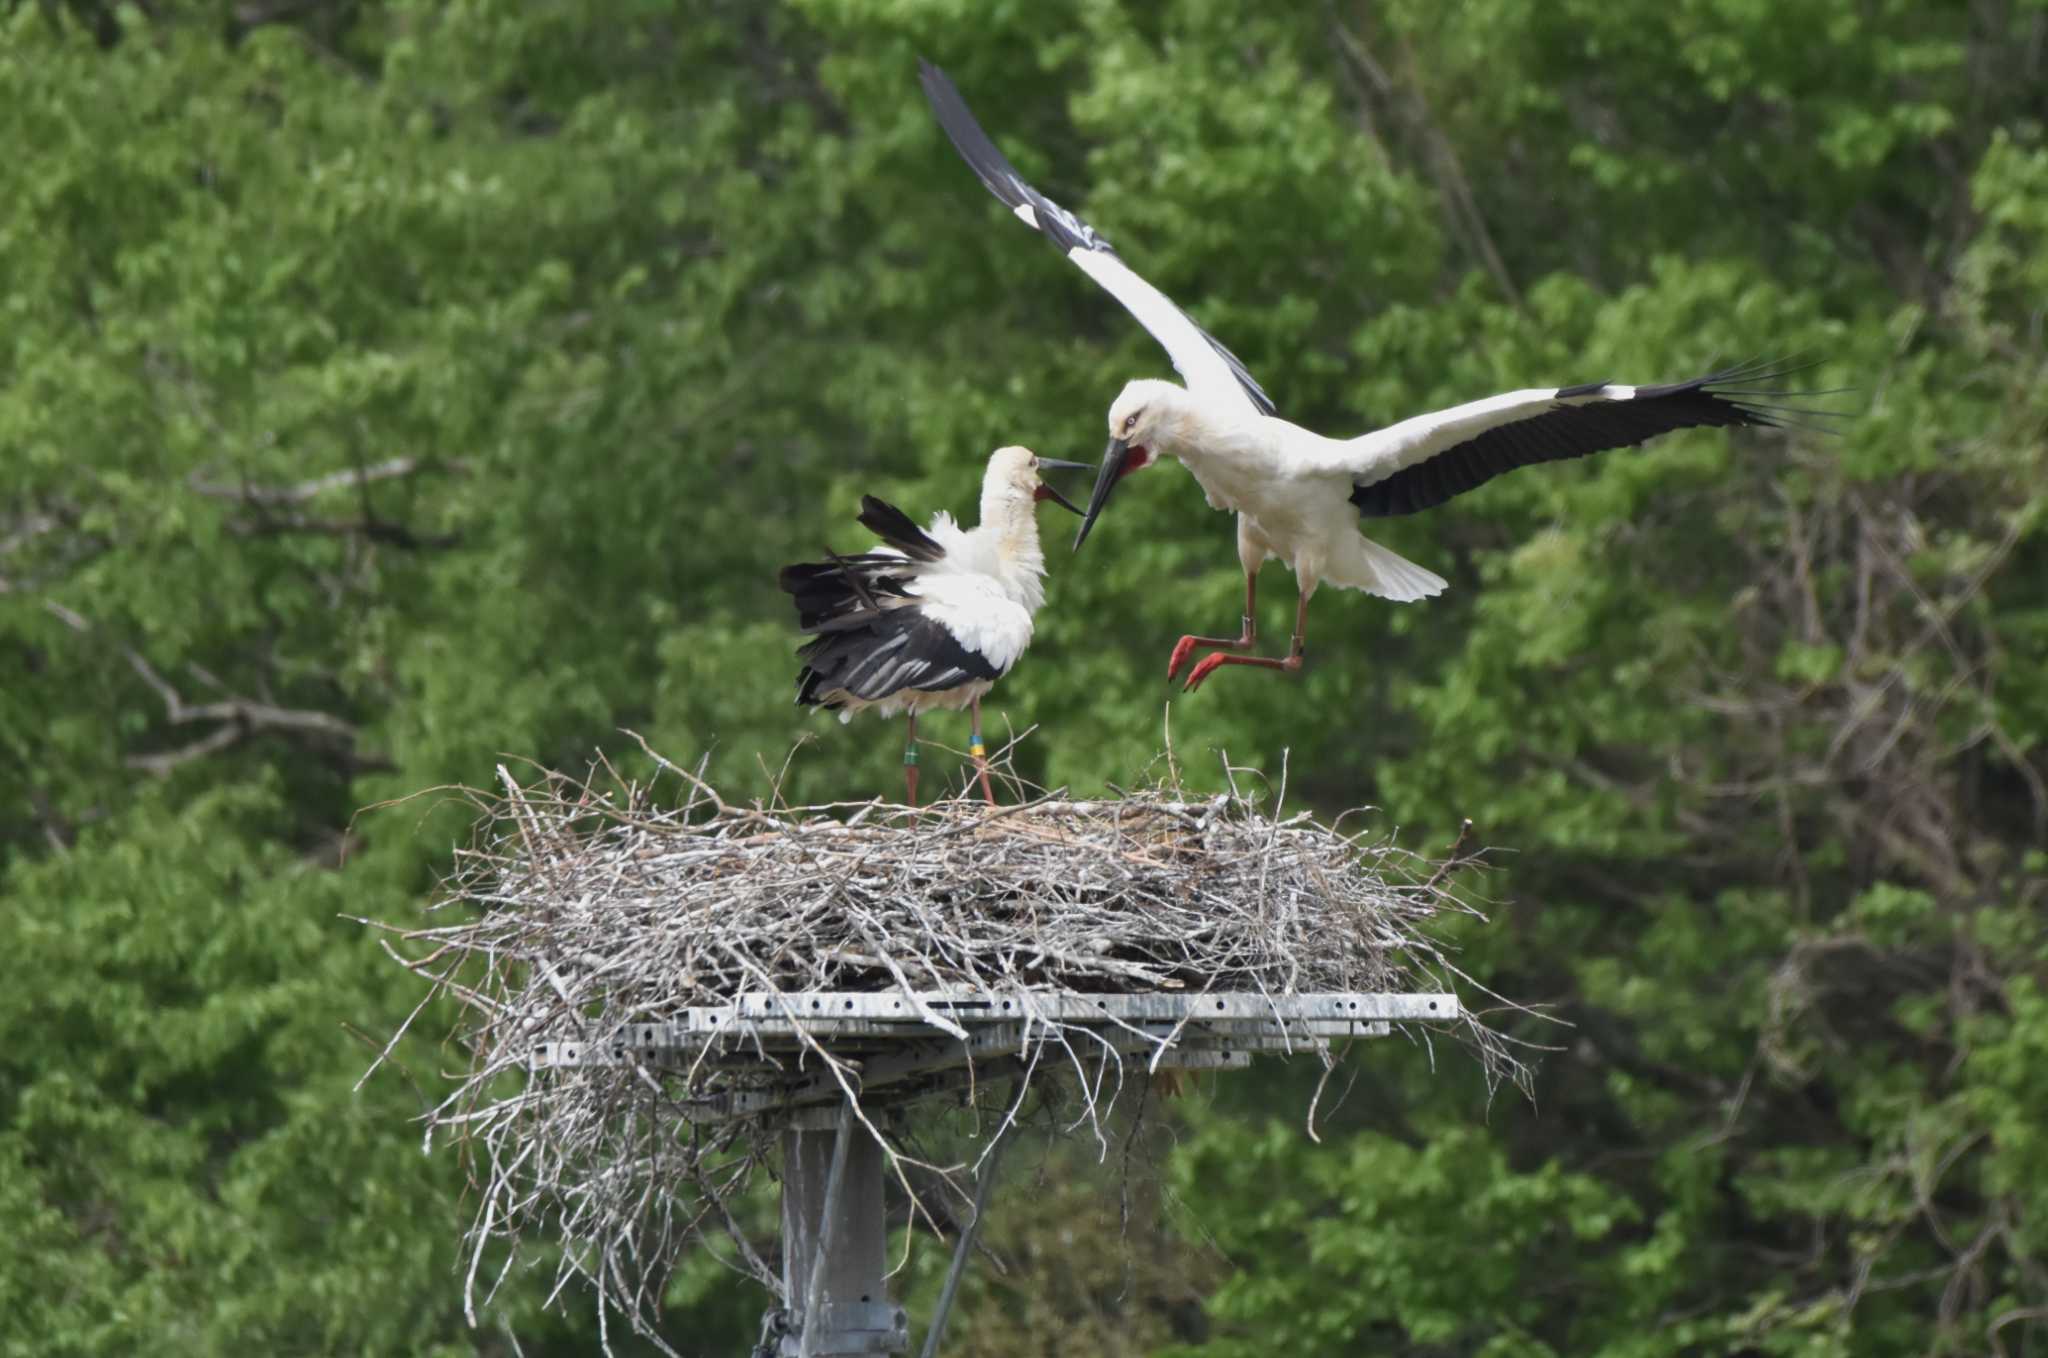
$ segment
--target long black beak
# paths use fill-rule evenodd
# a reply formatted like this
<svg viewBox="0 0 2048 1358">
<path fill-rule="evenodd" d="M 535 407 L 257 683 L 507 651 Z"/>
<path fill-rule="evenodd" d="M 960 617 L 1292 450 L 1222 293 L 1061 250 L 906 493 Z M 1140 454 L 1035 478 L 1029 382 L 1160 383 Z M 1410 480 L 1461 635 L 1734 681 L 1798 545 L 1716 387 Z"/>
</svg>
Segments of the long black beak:
<svg viewBox="0 0 2048 1358">
<path fill-rule="evenodd" d="M 1128 443 L 1123 438 L 1114 438 L 1109 442 L 1100 466 L 1089 504 L 1073 545 L 1073 550 L 1078 551 L 1123 475 L 1130 452 Z"/>
<path fill-rule="evenodd" d="M 1082 513 L 1081 509 L 1049 483 L 1041 479 L 1036 498 L 1050 499 L 1068 511 L 1077 515 Z M 1086 463 L 1050 458 L 1041 456 L 1037 459 L 1039 471 L 1073 471 L 1086 470 Z"/>
</svg>

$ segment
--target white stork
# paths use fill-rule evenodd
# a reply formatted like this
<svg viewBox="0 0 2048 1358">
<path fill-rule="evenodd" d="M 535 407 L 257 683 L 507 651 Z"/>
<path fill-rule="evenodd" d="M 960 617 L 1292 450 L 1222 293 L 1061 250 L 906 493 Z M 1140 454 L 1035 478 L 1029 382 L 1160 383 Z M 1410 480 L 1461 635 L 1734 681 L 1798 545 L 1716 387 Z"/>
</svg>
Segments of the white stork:
<svg viewBox="0 0 2048 1358">
<path fill-rule="evenodd" d="M 1043 602 L 1044 559 L 1035 518 L 1035 502 L 1049 498 L 1077 515 L 1081 510 L 1040 479 L 1040 470 L 1085 470 L 1085 464 L 1037 457 L 1027 448 L 1011 446 L 991 454 L 983 482 L 978 526 L 965 531 L 943 510 L 922 531 L 901 509 L 864 495 L 859 520 L 885 544 L 864 553 L 786 567 L 779 574 L 780 587 L 794 598 L 801 630 L 814 638 L 800 649 L 797 703 L 837 710 L 843 723 L 860 711 L 909 715 L 904 762 L 908 804 L 917 805 L 917 718 L 924 711 L 972 709 L 971 750 L 986 799 L 994 805 L 981 731 L 979 700 L 1019 659 L 1032 638 L 1034 614 Z"/>
<path fill-rule="evenodd" d="M 1274 403 L 1233 354 L 1130 268 L 1092 227 L 1027 185 L 985 133 L 946 74 L 921 59 L 921 82 L 939 122 L 956 149 L 992 193 L 1120 302 L 1163 347 L 1186 384 L 1134 379 L 1109 408 L 1109 443 L 1074 547 L 1079 549 L 1121 478 L 1164 457 L 1178 458 L 1200 483 L 1212 508 L 1236 511 L 1245 600 L 1240 634 L 1234 638 L 1183 635 L 1170 656 L 1168 679 L 1175 677 L 1196 648 L 1218 648 L 1193 667 L 1184 686 L 1193 691 L 1220 665 L 1242 664 L 1294 671 L 1302 666 L 1306 609 L 1320 583 L 1360 590 L 1401 603 L 1432 596 L 1446 588 L 1444 579 L 1362 536 L 1356 520 L 1427 510 L 1519 466 L 1585 456 L 1690 426 L 1781 425 L 1777 413 L 1826 414 L 1763 402 L 1788 394 L 1771 386 L 1792 369 L 1754 364 L 1665 385 L 1633 386 L 1605 382 L 1516 391 L 1419 416 L 1349 440 L 1328 438 L 1276 417 Z M 1232 654 L 1254 646 L 1256 573 L 1272 557 L 1284 561 L 1298 577 L 1298 604 L 1291 648 L 1284 658 Z"/>
</svg>

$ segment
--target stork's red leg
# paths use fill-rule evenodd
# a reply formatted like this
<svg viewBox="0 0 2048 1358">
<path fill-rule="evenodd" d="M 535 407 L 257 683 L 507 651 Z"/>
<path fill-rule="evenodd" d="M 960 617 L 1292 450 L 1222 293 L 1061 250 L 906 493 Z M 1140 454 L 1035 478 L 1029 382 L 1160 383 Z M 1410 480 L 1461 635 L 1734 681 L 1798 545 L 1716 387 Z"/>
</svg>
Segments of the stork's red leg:
<svg viewBox="0 0 2048 1358">
<path fill-rule="evenodd" d="M 970 753 L 975 762 L 986 801 L 992 807 L 997 805 L 991 787 L 982 730 L 978 696 L 971 703 L 972 719 Z"/>
<path fill-rule="evenodd" d="M 1244 610 L 1240 636 L 1234 639 L 1184 635 L 1171 653 L 1167 675 L 1169 682 L 1175 677 L 1196 649 L 1204 647 L 1233 651 L 1249 649 L 1256 641 L 1255 603 L 1256 576 L 1247 572 Z"/>
<path fill-rule="evenodd" d="M 1289 653 L 1285 658 L 1242 656 L 1218 652 L 1205 656 L 1190 673 L 1185 683 L 1184 691 L 1193 692 L 1217 669 L 1225 665 L 1243 665 L 1285 670 L 1291 672 L 1299 670 L 1303 664 L 1305 623 L 1309 594 L 1305 592 L 1298 597 L 1297 619 Z"/>
<path fill-rule="evenodd" d="M 918 807 L 918 756 L 916 740 L 916 713 L 908 715 L 907 740 L 903 760 L 905 773 L 907 805 L 913 808 Z"/>
</svg>

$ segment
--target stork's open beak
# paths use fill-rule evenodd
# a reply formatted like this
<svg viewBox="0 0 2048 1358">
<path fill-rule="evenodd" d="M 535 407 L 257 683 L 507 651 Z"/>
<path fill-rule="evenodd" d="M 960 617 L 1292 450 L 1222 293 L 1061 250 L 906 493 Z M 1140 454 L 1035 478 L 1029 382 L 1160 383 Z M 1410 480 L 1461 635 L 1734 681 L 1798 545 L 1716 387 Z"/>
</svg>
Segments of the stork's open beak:
<svg viewBox="0 0 2048 1358">
<path fill-rule="evenodd" d="M 1100 466 L 1089 504 L 1073 545 L 1073 550 L 1078 551 L 1125 472 L 1132 450 L 1124 438 L 1111 438 Z"/>
<path fill-rule="evenodd" d="M 1041 500 L 1050 499 L 1068 511 L 1077 515 L 1082 513 L 1081 509 L 1050 484 L 1041 480 L 1034 498 Z M 1042 457 L 1038 457 L 1038 467 L 1041 473 L 1048 471 L 1077 471 L 1086 469 L 1085 463 Z"/>
</svg>

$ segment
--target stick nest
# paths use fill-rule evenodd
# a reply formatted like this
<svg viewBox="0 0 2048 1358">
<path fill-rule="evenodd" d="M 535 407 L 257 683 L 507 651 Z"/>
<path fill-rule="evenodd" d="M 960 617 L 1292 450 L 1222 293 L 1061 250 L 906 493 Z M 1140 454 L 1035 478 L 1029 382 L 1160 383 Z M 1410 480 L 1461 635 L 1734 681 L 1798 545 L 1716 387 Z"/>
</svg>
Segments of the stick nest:
<svg viewBox="0 0 2048 1358">
<path fill-rule="evenodd" d="M 1371 832 L 1263 810 L 1264 781 L 1230 769 L 1229 791 L 1201 800 L 1171 784 L 1095 802 L 1046 796 L 999 808 L 959 800 L 913 810 L 878 802 L 801 807 L 731 804 L 701 778 L 655 756 L 663 775 L 641 784 L 603 765 L 585 780 L 549 772 L 522 786 L 500 767 L 501 794 L 466 793 L 482 815 L 432 911 L 452 921 L 419 929 L 376 924 L 399 941 L 385 949 L 430 987 L 385 1054 L 439 994 L 460 1002 L 457 1038 L 469 1057 L 453 1091 L 426 1116 L 428 1139 L 451 1133 L 466 1147 L 480 1206 L 468 1236 L 467 1305 L 489 1298 L 528 1238 L 560 1245 L 556 1293 L 578 1276 L 649 1339 L 663 1287 L 685 1248 L 704 1246 L 780 1295 L 780 1276 L 739 1225 L 737 1200 L 760 1168 L 774 1166 L 794 1106 L 825 1092 L 886 1146 L 898 1180 L 927 1219 L 936 1198 L 972 1192 L 971 1163 L 940 1164 L 916 1154 L 907 1107 L 971 1125 L 951 1142 L 970 1161 L 1023 1119 L 1098 1138 L 1119 1098 L 1141 1105 L 1168 1037 L 1108 1043 L 1097 1029 L 1043 1022 L 1025 1050 L 867 1092 L 859 1043 L 799 1036 L 793 1051 L 710 1045 L 671 1059 L 536 1069 L 537 1043 L 570 1039 L 601 1045 L 628 1024 L 659 1024 L 762 991 L 1060 991 L 1092 994 L 1394 992 L 1456 990 L 1462 977 L 1422 930 L 1438 915 L 1478 913 L 1450 893 L 1451 869 L 1474 859 L 1426 860 Z M 1524 1076 L 1502 1040 L 1467 1013 L 1453 1031 L 1495 1082 Z M 1304 1040 L 1299 1048 L 1334 1066 L 1331 1047 Z M 1425 1046 L 1432 1033 L 1417 1025 L 1398 1029 Z"/>
</svg>

